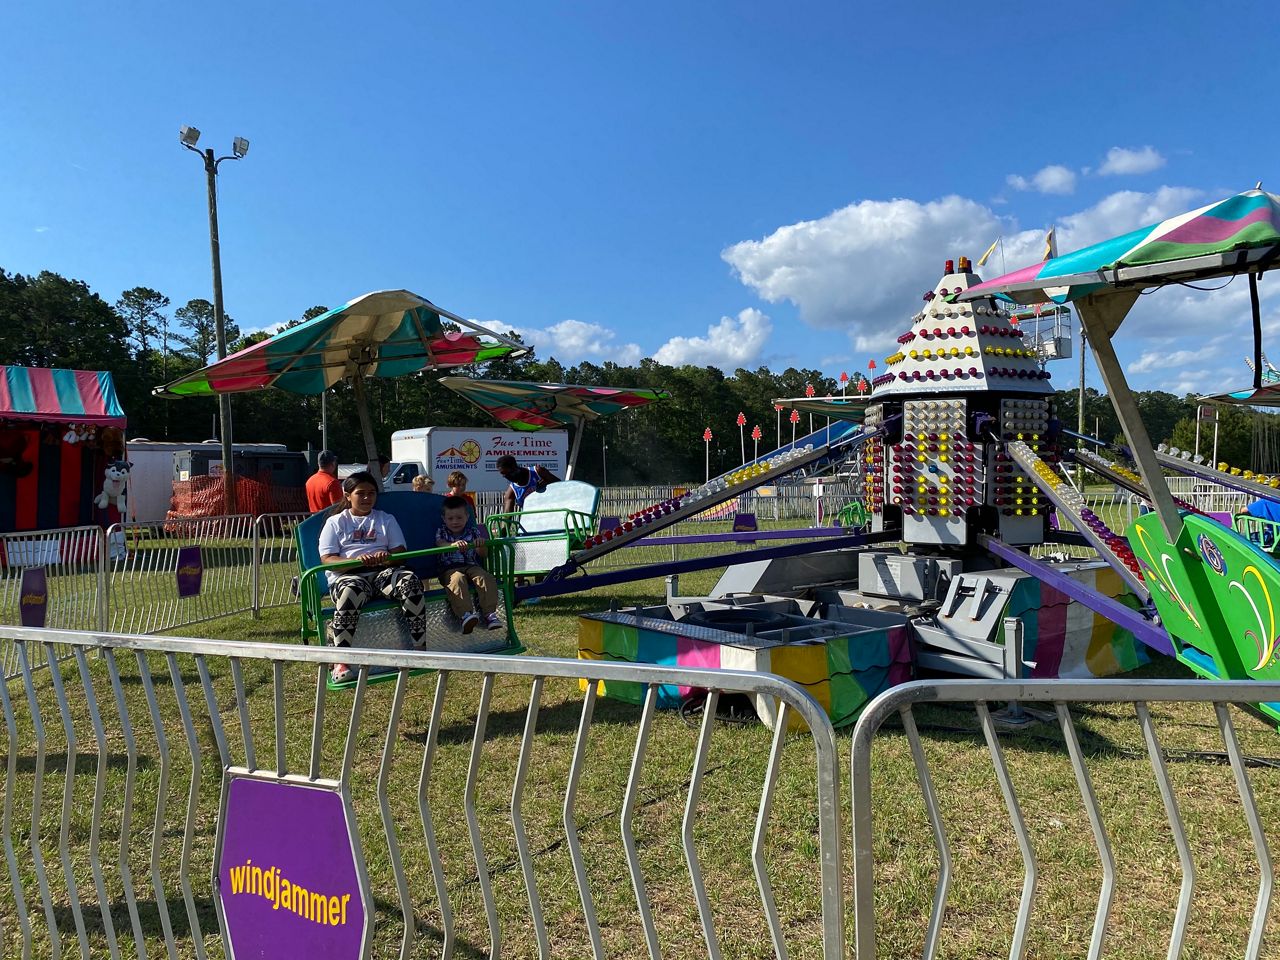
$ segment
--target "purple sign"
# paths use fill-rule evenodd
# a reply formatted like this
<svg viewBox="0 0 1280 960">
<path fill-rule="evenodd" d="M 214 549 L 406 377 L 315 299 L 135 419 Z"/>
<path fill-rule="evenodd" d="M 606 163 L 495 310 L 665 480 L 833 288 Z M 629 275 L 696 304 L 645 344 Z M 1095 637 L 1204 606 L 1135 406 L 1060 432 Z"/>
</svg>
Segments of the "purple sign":
<svg viewBox="0 0 1280 960">
<path fill-rule="evenodd" d="M 41 628 L 45 627 L 48 602 L 47 580 L 45 567 L 25 567 L 22 572 L 20 587 L 20 624 L 25 627 Z"/>
<path fill-rule="evenodd" d="M 177 560 L 177 591 L 180 598 L 199 596 L 201 589 L 203 569 L 201 550 L 199 545 L 179 548 Z"/>
<path fill-rule="evenodd" d="M 318 960 L 355 960 L 361 956 L 365 930 L 365 906 L 358 879 L 349 824 L 341 796 L 332 790 L 234 776 L 229 785 L 219 862 L 216 876 L 232 955 L 238 960 L 306 957 Z"/>
<path fill-rule="evenodd" d="M 607 530 L 616 530 L 621 528 L 621 521 L 619 517 L 611 516 L 602 516 L 599 521 L 598 530 L 603 533 Z"/>
<path fill-rule="evenodd" d="M 758 532 L 758 523 L 755 513 L 737 513 L 733 522 L 732 528 L 733 532 Z"/>
</svg>

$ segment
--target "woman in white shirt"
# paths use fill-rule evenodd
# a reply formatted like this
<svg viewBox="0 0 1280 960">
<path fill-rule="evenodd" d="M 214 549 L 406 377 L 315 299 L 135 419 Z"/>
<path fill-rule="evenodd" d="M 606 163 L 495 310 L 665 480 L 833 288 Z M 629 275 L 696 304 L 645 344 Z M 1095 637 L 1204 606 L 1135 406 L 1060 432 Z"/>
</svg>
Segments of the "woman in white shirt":
<svg viewBox="0 0 1280 960">
<path fill-rule="evenodd" d="M 344 508 L 328 518 L 318 539 L 321 562 L 327 564 L 359 558 L 364 565 L 326 573 L 335 609 L 332 620 L 332 641 L 337 646 L 351 646 L 362 606 L 375 594 L 400 601 L 415 645 L 422 648 L 426 625 L 422 582 L 411 570 L 394 565 L 393 553 L 405 551 L 405 538 L 395 517 L 375 508 L 378 489 L 373 476 L 366 471 L 359 471 L 343 482 Z M 353 679 L 353 672 L 346 664 L 334 664 L 332 674 L 335 683 Z"/>
</svg>

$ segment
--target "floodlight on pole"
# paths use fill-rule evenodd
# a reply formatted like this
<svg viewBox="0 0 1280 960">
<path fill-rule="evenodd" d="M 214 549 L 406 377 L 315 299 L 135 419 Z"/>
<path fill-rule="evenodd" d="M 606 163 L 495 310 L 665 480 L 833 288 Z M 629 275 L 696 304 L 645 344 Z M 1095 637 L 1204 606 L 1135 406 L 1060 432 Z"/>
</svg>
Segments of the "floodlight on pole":
<svg viewBox="0 0 1280 960">
<path fill-rule="evenodd" d="M 201 157 L 206 172 L 208 200 L 214 302 L 215 340 L 218 360 L 224 359 L 227 354 L 220 257 L 220 248 L 217 213 L 216 176 L 221 161 L 242 159 L 248 151 L 248 141 L 240 137 L 234 138 L 232 155 L 216 157 L 212 148 L 201 151 L 196 145 L 201 132 L 193 126 L 183 126 L 180 130 L 180 141 L 184 147 Z M 230 399 L 226 394 L 219 394 L 219 415 L 222 452 L 222 463 L 226 510 L 229 515 L 235 512 L 234 473 L 232 459 L 232 431 Z"/>
</svg>

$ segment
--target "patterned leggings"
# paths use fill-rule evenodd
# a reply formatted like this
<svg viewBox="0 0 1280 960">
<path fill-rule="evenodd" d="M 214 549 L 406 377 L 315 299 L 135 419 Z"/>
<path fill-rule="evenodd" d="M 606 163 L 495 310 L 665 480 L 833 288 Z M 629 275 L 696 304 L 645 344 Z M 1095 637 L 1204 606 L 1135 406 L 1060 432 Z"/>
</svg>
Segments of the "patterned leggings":
<svg viewBox="0 0 1280 960">
<path fill-rule="evenodd" d="M 426 631 L 425 605 L 421 580 L 406 568 L 393 567 L 370 572 L 345 574 L 336 578 L 330 589 L 330 594 L 336 606 L 332 619 L 332 639 L 336 646 L 348 646 L 352 643 L 362 607 L 376 593 L 388 599 L 399 599 L 414 642 L 420 642 Z"/>
</svg>

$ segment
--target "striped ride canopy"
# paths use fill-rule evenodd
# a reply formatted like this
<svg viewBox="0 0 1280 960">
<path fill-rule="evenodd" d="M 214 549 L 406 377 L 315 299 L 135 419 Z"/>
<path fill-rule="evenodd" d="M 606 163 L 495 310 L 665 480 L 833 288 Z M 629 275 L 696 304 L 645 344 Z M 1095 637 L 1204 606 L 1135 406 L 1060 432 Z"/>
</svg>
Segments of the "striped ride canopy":
<svg viewBox="0 0 1280 960">
<path fill-rule="evenodd" d="M 957 298 L 964 301 L 990 296 L 1017 303 L 1068 302 L 1108 288 L 1157 286 L 1170 282 L 1233 274 L 1252 264 L 1264 263 L 1280 254 L 1280 196 L 1254 189 L 1052 259 L 1045 260 L 968 288 Z"/>
<path fill-rule="evenodd" d="M 610 416 L 623 410 L 670 398 L 665 390 L 508 381 L 474 380 L 463 377 L 441 378 L 440 383 L 455 391 L 510 429 L 528 431 L 569 427 L 583 421 L 595 420 Z"/>
<path fill-rule="evenodd" d="M 460 366 L 528 352 L 528 348 L 446 311 L 407 290 L 367 293 L 335 309 L 290 328 L 153 391 L 159 396 L 182 397 L 244 392 L 273 387 L 300 394 L 318 395 L 337 382 L 355 376 L 391 378 L 429 369 Z M 462 329 L 446 330 L 445 319 Z"/>
</svg>

